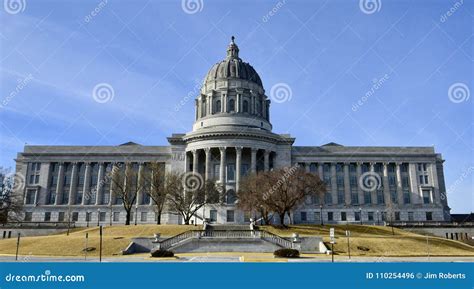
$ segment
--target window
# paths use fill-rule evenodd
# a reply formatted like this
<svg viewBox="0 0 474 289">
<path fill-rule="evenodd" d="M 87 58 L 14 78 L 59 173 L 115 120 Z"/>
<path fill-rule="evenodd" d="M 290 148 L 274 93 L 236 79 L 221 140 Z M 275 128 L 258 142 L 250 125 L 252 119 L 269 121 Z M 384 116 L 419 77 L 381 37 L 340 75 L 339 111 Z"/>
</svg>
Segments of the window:
<svg viewBox="0 0 474 289">
<path fill-rule="evenodd" d="M 355 173 L 356 171 L 356 164 L 351 163 L 349 166 L 349 170 L 351 173 Z"/>
<path fill-rule="evenodd" d="M 345 202 L 345 195 L 344 191 L 340 190 L 339 190 L 337 195 L 338 201 L 337 199 L 338 203 L 339 204 L 344 204 Z"/>
<path fill-rule="evenodd" d="M 402 173 L 407 173 L 408 171 L 408 164 L 406 163 L 402 163 L 400 168 Z"/>
<path fill-rule="evenodd" d="M 388 178 L 389 182 L 389 186 L 396 186 L 396 177 L 392 175 L 391 174 Z"/>
<path fill-rule="evenodd" d="M 410 221 L 414 221 L 414 212 L 408 212 L 408 220 Z"/>
<path fill-rule="evenodd" d="M 398 212 L 395 212 L 395 219 L 396 221 L 400 221 L 400 212 L 396 211 Z"/>
<path fill-rule="evenodd" d="M 246 223 L 250 222 L 251 214 L 251 212 L 247 211 L 245 211 L 244 214 L 244 222 L 248 222 Z"/>
<path fill-rule="evenodd" d="M 226 177 L 227 175 L 227 181 L 235 181 L 235 164 L 231 163 L 230 162 L 227 166 L 227 172 Z"/>
<path fill-rule="evenodd" d="M 39 179 L 41 163 L 36 163 L 29 163 L 29 168 L 28 172 L 29 176 L 28 178 L 29 184 L 37 184 L 39 183 Z"/>
<path fill-rule="evenodd" d="M 344 188 L 344 177 L 342 176 L 337 176 L 336 180 L 337 182 L 337 186 L 340 188 Z"/>
<path fill-rule="evenodd" d="M 34 204 L 35 202 L 36 189 L 28 189 L 26 193 L 26 197 L 25 204 L 30 205 Z"/>
<path fill-rule="evenodd" d="M 48 197 L 47 204 L 55 204 L 56 196 L 56 189 L 50 189 L 50 191 Z"/>
<path fill-rule="evenodd" d="M 63 191 L 61 195 L 63 197 L 60 200 L 62 201 L 59 203 L 64 204 L 68 204 L 69 200 L 69 187 L 65 188 L 63 188 Z"/>
<path fill-rule="evenodd" d="M 355 221 L 360 221 L 361 219 L 361 212 L 359 211 L 357 211 L 354 213 Z"/>
<path fill-rule="evenodd" d="M 321 220 L 321 216 L 320 212 L 316 212 L 314 213 L 315 221 L 320 221 Z"/>
<path fill-rule="evenodd" d="M 24 221 L 32 221 L 32 212 L 25 212 Z"/>
<path fill-rule="evenodd" d="M 105 222 L 106 216 L 106 212 L 99 212 L 99 221 L 101 222 Z"/>
<path fill-rule="evenodd" d="M 234 112 L 235 110 L 235 103 L 234 99 L 230 99 L 229 102 L 229 110 L 227 111 L 231 112 Z"/>
<path fill-rule="evenodd" d="M 82 204 L 83 197 L 83 193 L 81 188 L 80 190 L 77 191 L 76 194 L 75 204 Z"/>
<path fill-rule="evenodd" d="M 355 176 L 350 176 L 350 186 L 353 187 L 357 187 L 357 177 Z"/>
<path fill-rule="evenodd" d="M 64 222 L 65 218 L 65 212 L 59 212 L 58 215 L 58 222 Z"/>
<path fill-rule="evenodd" d="M 426 220 L 428 221 L 432 221 L 433 220 L 432 213 L 433 212 L 426 212 Z"/>
<path fill-rule="evenodd" d="M 364 203 L 367 204 L 371 204 L 372 202 L 371 196 L 371 192 L 365 191 L 364 192 Z"/>
<path fill-rule="evenodd" d="M 237 198 L 236 194 L 234 190 L 231 189 L 227 191 L 226 198 L 226 203 L 230 205 L 234 204 L 236 202 Z"/>
<path fill-rule="evenodd" d="M 243 176 L 247 176 L 249 172 L 249 165 L 247 164 L 242 164 L 241 167 L 241 175 Z"/>
<path fill-rule="evenodd" d="M 381 190 L 377 190 L 377 204 L 383 204 L 385 203 L 383 191 Z"/>
<path fill-rule="evenodd" d="M 114 222 L 118 222 L 120 217 L 120 212 L 113 212 L 113 220 Z"/>
<path fill-rule="evenodd" d="M 404 199 L 404 204 L 410 204 L 411 200 L 410 196 L 410 192 L 408 191 L 404 191 L 403 195 Z"/>
<path fill-rule="evenodd" d="M 73 222 L 77 222 L 78 220 L 79 213 L 77 212 L 73 212 L 72 215 L 72 220 Z"/>
<path fill-rule="evenodd" d="M 227 217 L 226 215 L 227 222 L 232 222 L 236 221 L 234 219 L 234 212 L 235 214 L 234 210 L 227 210 Z"/>
<path fill-rule="evenodd" d="M 391 199 L 392 203 L 398 204 L 396 203 L 398 203 L 397 192 L 396 190 L 392 190 L 390 191 Z"/>
<path fill-rule="evenodd" d="M 307 212 L 300 212 L 300 217 L 302 222 L 306 222 L 307 220 Z"/>
<path fill-rule="evenodd" d="M 336 166 L 336 172 L 343 172 L 343 165 L 341 163 L 337 163 Z"/>
<path fill-rule="evenodd" d="M 346 221 L 347 220 L 347 216 L 346 212 L 341 212 L 341 221 Z"/>
<path fill-rule="evenodd" d="M 204 117 L 206 116 L 207 107 L 207 103 L 205 99 L 203 101 L 202 99 L 201 110 L 201 116 Z"/>
<path fill-rule="evenodd" d="M 407 176 L 403 176 L 402 179 L 402 187 L 404 188 L 408 188 L 410 184 L 409 183 L 409 178 Z"/>
<path fill-rule="evenodd" d="M 333 212 L 329 212 L 328 211 L 327 216 L 328 221 L 333 221 Z"/>
<path fill-rule="evenodd" d="M 374 221 L 374 212 L 368 212 L 368 220 L 370 221 Z"/>
<path fill-rule="evenodd" d="M 244 113 L 248 113 L 249 112 L 248 109 L 248 102 L 249 101 L 245 100 L 243 102 L 243 111 Z"/>
<path fill-rule="evenodd" d="M 216 105 L 214 109 L 214 113 L 218 113 L 221 112 L 221 102 L 222 101 L 218 100 L 216 101 Z"/>
<path fill-rule="evenodd" d="M 210 222 L 217 222 L 217 210 L 210 210 Z"/>
<path fill-rule="evenodd" d="M 332 196 L 330 192 L 325 192 L 325 201 L 324 199 L 325 204 L 332 204 Z"/>
<path fill-rule="evenodd" d="M 425 204 L 430 204 L 431 202 L 431 191 L 429 190 L 422 190 L 423 202 Z"/>
<path fill-rule="evenodd" d="M 145 212 L 141 212 L 140 221 L 142 222 L 146 222 L 147 220 L 147 214 L 149 213 Z"/>
<path fill-rule="evenodd" d="M 356 205 L 359 203 L 358 200 L 358 196 L 357 192 L 352 192 L 351 195 L 351 204 Z"/>
<path fill-rule="evenodd" d="M 220 177 L 220 166 L 219 164 L 215 164 L 214 167 L 214 177 L 215 179 L 219 179 Z"/>
<path fill-rule="evenodd" d="M 86 222 L 90 222 L 91 220 L 91 212 L 86 212 Z"/>
</svg>

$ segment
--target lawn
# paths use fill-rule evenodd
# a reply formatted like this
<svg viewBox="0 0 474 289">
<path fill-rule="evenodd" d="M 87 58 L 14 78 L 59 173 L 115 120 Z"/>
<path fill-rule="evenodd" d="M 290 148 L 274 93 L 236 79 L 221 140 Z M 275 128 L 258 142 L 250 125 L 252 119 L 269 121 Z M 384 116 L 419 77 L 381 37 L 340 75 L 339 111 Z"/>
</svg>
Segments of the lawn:
<svg viewBox="0 0 474 289">
<path fill-rule="evenodd" d="M 470 246 L 458 241 L 454 241 L 436 237 L 429 237 L 427 246 L 427 237 L 395 228 L 393 236 L 390 227 L 376 226 L 342 225 L 330 226 L 335 228 L 336 242 L 334 250 L 336 254 L 347 255 L 347 240 L 345 236 L 345 230 L 351 230 L 351 254 L 355 256 L 425 256 L 429 254 L 433 256 L 474 256 L 474 247 Z M 88 245 L 97 249 L 87 254 L 91 256 L 97 256 L 99 247 L 99 230 L 96 226 L 92 228 L 77 229 L 68 236 L 64 233 L 46 236 L 25 237 L 21 239 L 19 253 L 20 255 L 51 256 L 84 256 L 83 249 L 85 245 L 85 234 L 89 234 Z M 122 250 L 127 247 L 132 237 L 152 237 L 154 233 L 159 233 L 163 236 L 173 236 L 188 230 L 201 229 L 201 226 L 169 225 L 132 225 L 128 226 L 122 226 L 104 227 L 103 242 L 103 256 L 120 255 Z M 278 235 L 288 237 L 297 232 L 301 236 L 322 236 L 325 243 L 329 246 L 329 226 L 299 225 L 294 225 L 287 228 L 280 228 L 267 226 L 261 227 Z M 16 238 L 0 240 L 0 254 L 15 254 L 16 244 Z"/>
<path fill-rule="evenodd" d="M 345 233 L 346 229 L 351 232 L 350 245 L 351 254 L 355 256 L 426 256 L 429 254 L 432 256 L 474 256 L 474 247 L 458 241 L 449 240 L 442 238 L 430 236 L 429 237 L 395 228 L 393 229 L 394 235 L 391 227 L 377 226 L 343 225 L 326 226 L 304 225 L 293 225 L 286 228 L 280 227 L 262 226 L 262 228 L 278 235 L 288 237 L 297 232 L 301 236 L 322 236 L 324 241 L 329 248 L 330 244 L 329 233 L 330 226 L 335 229 L 336 244 L 334 246 L 334 250 L 335 254 L 348 255 L 347 240 Z"/>
</svg>

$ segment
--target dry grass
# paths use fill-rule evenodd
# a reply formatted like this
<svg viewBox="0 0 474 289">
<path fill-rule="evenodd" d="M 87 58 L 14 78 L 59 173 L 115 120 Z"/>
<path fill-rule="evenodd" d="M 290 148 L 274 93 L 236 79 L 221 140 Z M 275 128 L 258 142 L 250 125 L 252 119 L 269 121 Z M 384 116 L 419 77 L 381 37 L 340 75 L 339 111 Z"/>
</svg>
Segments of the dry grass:
<svg viewBox="0 0 474 289">
<path fill-rule="evenodd" d="M 73 231 L 68 237 L 65 233 L 46 236 L 25 237 L 21 238 L 19 253 L 21 255 L 71 256 L 85 256 L 82 251 L 85 246 L 85 234 L 89 233 L 88 243 L 87 247 L 94 247 L 97 249 L 87 254 L 91 256 L 98 256 L 99 252 L 99 229 L 97 227 Z M 132 237 L 152 237 L 154 233 L 160 233 L 164 236 L 173 236 L 188 230 L 197 229 L 201 229 L 201 226 L 188 226 L 182 225 L 178 226 L 170 225 L 144 225 L 132 226 L 120 226 L 104 227 L 103 238 L 103 256 L 109 256 L 121 254 L 121 251 L 127 247 Z M 16 246 L 16 238 L 0 240 L 0 254 L 15 254 Z"/>
<path fill-rule="evenodd" d="M 336 235 L 335 254 L 347 255 L 347 241 L 345 237 L 345 229 L 351 230 L 351 254 L 355 256 L 426 256 L 428 252 L 426 241 L 427 237 L 398 229 L 393 230 L 396 234 L 392 236 L 391 227 L 348 225 L 338 225 L 334 226 Z M 99 232 L 98 227 L 76 230 L 68 236 L 64 234 L 21 238 L 19 255 L 70 256 L 84 256 L 82 250 L 85 245 L 85 234 L 89 233 L 88 247 L 93 247 L 97 250 L 87 253 L 91 256 L 97 256 L 99 247 Z M 164 236 L 173 236 L 188 230 L 201 229 L 201 226 L 167 225 L 144 225 L 132 226 L 116 226 L 104 228 L 103 243 L 103 256 L 119 255 L 124 248 L 129 244 L 132 237 L 152 237 L 154 233 L 160 233 Z M 474 248 L 461 242 L 435 237 L 429 237 L 429 252 L 431 256 L 474 256 Z M 294 232 L 302 236 L 322 236 L 325 242 L 329 242 L 329 226 L 295 225 L 288 228 L 262 227 L 281 236 L 291 236 Z M 10 239 L 0 240 L 0 254 L 15 254 L 16 244 L 16 239 Z M 256 257 L 259 253 L 244 253 L 248 260 Z M 369 251 L 360 250 L 361 247 L 369 248 Z M 237 254 L 242 257 L 242 252 Z M 222 255 L 227 253 L 218 253 Z M 228 253 L 234 255 L 237 253 Z"/>
<path fill-rule="evenodd" d="M 329 247 L 329 230 L 331 226 L 335 229 L 336 243 L 334 247 L 335 254 L 348 255 L 347 242 L 345 235 L 345 230 L 351 230 L 350 244 L 351 254 L 357 256 L 427 256 L 429 252 L 430 256 L 474 256 L 474 247 L 458 241 L 449 240 L 432 236 L 428 237 L 428 247 L 427 244 L 427 236 L 423 236 L 418 234 L 394 228 L 394 235 L 392 235 L 392 227 L 374 226 L 344 225 L 322 226 L 308 225 L 294 225 L 287 228 L 277 227 L 263 226 L 264 229 L 276 234 L 288 237 L 297 232 L 300 236 L 322 236 L 325 242 Z M 370 249 L 367 251 L 361 250 L 362 247 Z"/>
</svg>

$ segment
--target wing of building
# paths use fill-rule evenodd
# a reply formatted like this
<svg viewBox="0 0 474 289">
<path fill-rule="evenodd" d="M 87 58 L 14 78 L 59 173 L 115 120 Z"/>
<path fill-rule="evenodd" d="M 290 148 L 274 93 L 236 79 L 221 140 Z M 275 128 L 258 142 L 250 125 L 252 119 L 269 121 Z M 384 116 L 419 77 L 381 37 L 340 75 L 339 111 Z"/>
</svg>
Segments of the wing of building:
<svg viewBox="0 0 474 289">
<path fill-rule="evenodd" d="M 236 192 L 239 188 L 239 181 L 246 174 L 299 165 L 308 171 L 319 175 L 329 188 L 323 199 L 308 200 L 300 209 L 292 213 L 294 223 L 319 223 L 322 217 L 325 222 L 353 222 L 378 223 L 383 221 L 389 208 L 397 221 L 449 221 L 449 216 L 443 172 L 443 158 L 431 147 L 354 147 L 331 143 L 320 146 L 293 146 L 295 139 L 289 135 L 273 133 L 270 121 L 270 100 L 266 95 L 261 79 L 254 68 L 239 57 L 239 49 L 233 38 L 227 49 L 227 57 L 213 66 L 206 76 L 200 92 L 195 101 L 195 120 L 191 132 L 184 134 L 174 134 L 168 138 L 169 146 L 145 146 L 131 142 L 116 146 L 26 146 L 16 159 L 16 172 L 25 177 L 26 186 L 16 186 L 17 193 L 23 197 L 25 206 L 25 221 L 65 221 L 68 216 L 79 226 L 92 222 L 106 225 L 112 223 L 123 224 L 125 216 L 121 200 L 114 195 L 111 187 L 110 174 L 114 165 L 132 163 L 140 174 L 145 163 L 160 162 L 168 171 L 191 172 L 199 173 L 205 179 L 213 178 L 225 186 L 225 197 L 220 204 L 207 206 L 198 212 L 195 222 L 201 222 L 205 217 L 216 223 L 244 223 L 250 221 L 250 214 L 236 209 Z M 141 191 L 138 196 L 134 212 L 137 223 L 155 223 L 156 215 L 149 196 Z M 162 216 L 162 223 L 181 223 L 181 219 L 172 212 L 165 212 Z"/>
</svg>

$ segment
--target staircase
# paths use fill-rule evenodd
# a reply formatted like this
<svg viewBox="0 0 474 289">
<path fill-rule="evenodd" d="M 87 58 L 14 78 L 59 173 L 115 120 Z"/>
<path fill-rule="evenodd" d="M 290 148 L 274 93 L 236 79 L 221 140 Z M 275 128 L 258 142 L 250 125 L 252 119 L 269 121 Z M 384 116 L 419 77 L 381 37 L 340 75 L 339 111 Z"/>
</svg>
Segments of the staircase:
<svg viewBox="0 0 474 289">
<path fill-rule="evenodd" d="M 293 244 L 290 240 L 269 232 L 262 230 L 251 230 L 249 225 L 211 225 L 207 224 L 204 230 L 190 230 L 172 237 L 156 243 L 154 250 L 169 250 L 185 252 L 188 251 L 196 252 L 203 251 L 236 251 L 240 250 L 260 252 L 263 250 L 270 251 L 281 248 L 293 248 Z"/>
</svg>

